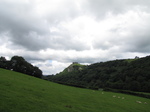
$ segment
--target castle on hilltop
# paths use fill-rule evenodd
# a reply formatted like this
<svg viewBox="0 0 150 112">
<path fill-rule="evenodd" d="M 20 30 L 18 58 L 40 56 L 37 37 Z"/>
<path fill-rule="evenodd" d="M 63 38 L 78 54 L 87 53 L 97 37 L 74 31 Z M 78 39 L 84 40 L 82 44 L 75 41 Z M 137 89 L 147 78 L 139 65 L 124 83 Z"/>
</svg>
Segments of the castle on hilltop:
<svg viewBox="0 0 150 112">
<path fill-rule="evenodd" d="M 74 62 L 71 64 L 80 64 L 78 62 Z"/>
</svg>

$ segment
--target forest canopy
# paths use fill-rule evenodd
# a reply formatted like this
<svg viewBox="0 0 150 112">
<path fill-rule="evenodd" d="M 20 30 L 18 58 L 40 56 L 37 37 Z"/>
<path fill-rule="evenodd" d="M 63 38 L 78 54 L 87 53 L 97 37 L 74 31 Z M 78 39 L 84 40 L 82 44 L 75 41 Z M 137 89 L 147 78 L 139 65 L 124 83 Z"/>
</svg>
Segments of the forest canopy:
<svg viewBox="0 0 150 112">
<path fill-rule="evenodd" d="M 126 90 L 137 91 L 146 92 L 150 92 L 150 56 L 146 56 L 148 57 L 140 58 L 136 57 L 135 59 L 126 59 L 109 61 L 105 62 L 101 62 L 92 64 L 85 67 L 85 66 L 80 69 L 78 68 L 81 68 L 81 65 L 77 67 L 77 65 L 71 65 L 63 71 L 56 75 L 47 76 L 47 78 L 45 79 L 59 83 L 75 86 L 80 87 L 95 89 L 104 88 L 108 88 Z M 67 69 L 72 69 L 72 70 L 68 72 Z M 72 68 L 73 68 L 75 69 L 73 70 Z"/>
</svg>

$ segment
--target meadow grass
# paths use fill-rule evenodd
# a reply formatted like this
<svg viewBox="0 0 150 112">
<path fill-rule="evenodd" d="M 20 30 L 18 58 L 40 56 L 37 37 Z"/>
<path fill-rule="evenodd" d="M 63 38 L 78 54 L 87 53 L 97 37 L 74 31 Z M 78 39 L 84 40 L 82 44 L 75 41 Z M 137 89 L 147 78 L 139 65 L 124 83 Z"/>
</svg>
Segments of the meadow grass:
<svg viewBox="0 0 150 112">
<path fill-rule="evenodd" d="M 73 87 L 63 85 L 54 83 L 33 77 L 12 71 L 7 70 L 3 69 L 0 69 L 0 112 L 150 112 L 150 99 L 123 94 L 110 92 L 98 91 L 92 90 Z M 142 103 L 138 103 L 135 101 L 141 101 Z M 147 104 L 144 103 L 145 101 Z"/>
</svg>

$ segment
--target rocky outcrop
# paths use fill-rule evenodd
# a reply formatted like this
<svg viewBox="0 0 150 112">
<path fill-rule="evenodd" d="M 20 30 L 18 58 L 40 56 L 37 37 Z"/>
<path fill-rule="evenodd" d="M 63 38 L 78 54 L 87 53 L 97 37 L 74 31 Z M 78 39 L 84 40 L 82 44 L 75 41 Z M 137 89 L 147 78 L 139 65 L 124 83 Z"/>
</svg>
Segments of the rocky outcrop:
<svg viewBox="0 0 150 112">
<path fill-rule="evenodd" d="M 67 69 L 67 72 L 77 71 L 81 71 L 83 69 L 84 65 L 82 65 L 77 62 L 73 62 Z"/>
</svg>

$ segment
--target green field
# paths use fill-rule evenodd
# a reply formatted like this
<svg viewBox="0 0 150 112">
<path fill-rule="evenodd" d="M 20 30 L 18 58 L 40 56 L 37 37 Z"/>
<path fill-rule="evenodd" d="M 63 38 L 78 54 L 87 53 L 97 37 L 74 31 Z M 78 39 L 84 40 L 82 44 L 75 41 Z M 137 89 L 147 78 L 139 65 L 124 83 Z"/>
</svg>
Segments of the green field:
<svg viewBox="0 0 150 112">
<path fill-rule="evenodd" d="M 101 91 L 97 91 L 86 89 L 72 87 L 58 84 L 47 81 L 29 76 L 19 73 L 2 69 L 0 69 L 0 112 L 150 112 L 150 99 L 128 95 L 117 93 L 107 92 Z M 143 103 L 138 103 L 135 101 L 139 101 Z"/>
</svg>

